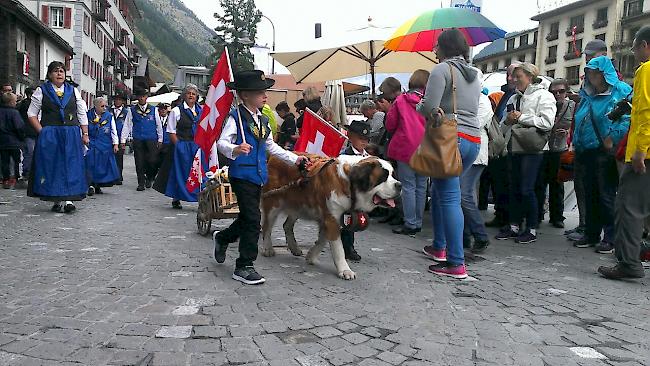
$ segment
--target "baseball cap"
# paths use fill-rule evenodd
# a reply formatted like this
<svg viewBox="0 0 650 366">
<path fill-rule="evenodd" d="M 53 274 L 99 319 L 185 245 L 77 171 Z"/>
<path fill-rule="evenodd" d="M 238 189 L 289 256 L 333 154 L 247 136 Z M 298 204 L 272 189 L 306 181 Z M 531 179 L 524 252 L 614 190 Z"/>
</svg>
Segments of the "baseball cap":
<svg viewBox="0 0 650 366">
<path fill-rule="evenodd" d="M 583 53 L 587 55 L 593 55 L 599 52 L 606 52 L 607 50 L 607 46 L 605 42 L 599 39 L 595 39 L 587 43 L 584 49 Z"/>
</svg>

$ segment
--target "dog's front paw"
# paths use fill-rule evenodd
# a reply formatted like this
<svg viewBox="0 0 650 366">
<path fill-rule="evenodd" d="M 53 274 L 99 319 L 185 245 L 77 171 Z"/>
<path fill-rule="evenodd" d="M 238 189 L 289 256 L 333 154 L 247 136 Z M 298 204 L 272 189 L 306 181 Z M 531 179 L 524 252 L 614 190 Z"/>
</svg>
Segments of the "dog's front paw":
<svg viewBox="0 0 650 366">
<path fill-rule="evenodd" d="M 260 254 L 265 257 L 271 257 L 275 256 L 275 251 L 272 247 L 270 248 L 265 248 L 261 249 Z"/>
<path fill-rule="evenodd" d="M 290 248 L 290 252 L 295 256 L 302 256 L 303 254 L 302 250 L 299 248 Z"/>
<path fill-rule="evenodd" d="M 350 280 L 356 279 L 356 273 L 350 270 L 344 270 L 341 273 L 340 271 L 338 275 L 341 279 Z"/>
</svg>

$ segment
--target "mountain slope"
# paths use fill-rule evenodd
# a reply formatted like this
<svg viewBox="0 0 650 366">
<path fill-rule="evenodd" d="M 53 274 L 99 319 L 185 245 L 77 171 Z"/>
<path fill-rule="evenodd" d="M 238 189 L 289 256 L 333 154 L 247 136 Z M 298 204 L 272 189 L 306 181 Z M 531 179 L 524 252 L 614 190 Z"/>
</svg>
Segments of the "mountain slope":
<svg viewBox="0 0 650 366">
<path fill-rule="evenodd" d="M 199 65 L 204 63 L 207 57 L 212 51 L 209 41 L 214 33 L 178 0 L 135 0 L 143 18 L 136 21 L 136 28 L 134 32 L 136 43 L 143 53 L 149 57 L 149 66 L 151 74 L 155 81 L 172 82 L 177 65 Z"/>
</svg>

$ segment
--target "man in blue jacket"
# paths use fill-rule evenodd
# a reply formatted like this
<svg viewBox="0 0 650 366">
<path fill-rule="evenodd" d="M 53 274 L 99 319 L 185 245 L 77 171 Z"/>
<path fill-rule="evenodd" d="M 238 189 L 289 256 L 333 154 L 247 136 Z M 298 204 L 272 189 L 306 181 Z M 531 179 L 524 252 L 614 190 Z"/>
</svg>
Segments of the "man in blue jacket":
<svg viewBox="0 0 650 366">
<path fill-rule="evenodd" d="M 138 184 L 137 191 L 143 191 L 147 188 L 151 188 L 152 184 L 157 172 L 159 149 L 163 141 L 163 132 L 160 117 L 157 109 L 147 103 L 148 93 L 146 89 L 135 90 L 134 96 L 138 99 L 138 103 L 130 109 L 125 121 L 120 139 L 122 149 L 124 149 L 127 138 L 131 135 L 133 139 L 133 146 Z"/>
</svg>

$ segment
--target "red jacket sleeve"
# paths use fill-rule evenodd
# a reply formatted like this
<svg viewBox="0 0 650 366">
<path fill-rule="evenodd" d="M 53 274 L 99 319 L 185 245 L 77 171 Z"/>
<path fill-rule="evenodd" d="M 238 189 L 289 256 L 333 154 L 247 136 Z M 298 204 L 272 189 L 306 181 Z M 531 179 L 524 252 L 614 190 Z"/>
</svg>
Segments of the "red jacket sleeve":
<svg viewBox="0 0 650 366">
<path fill-rule="evenodd" d="M 401 105 L 401 95 L 395 101 L 388 112 L 386 118 L 385 126 L 387 131 L 390 133 L 394 133 L 398 126 L 400 117 L 399 108 L 400 103 Z"/>
</svg>

